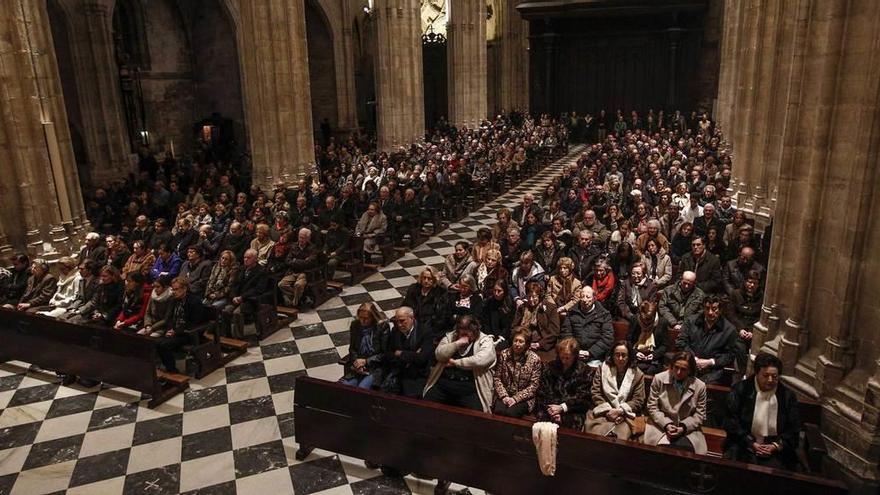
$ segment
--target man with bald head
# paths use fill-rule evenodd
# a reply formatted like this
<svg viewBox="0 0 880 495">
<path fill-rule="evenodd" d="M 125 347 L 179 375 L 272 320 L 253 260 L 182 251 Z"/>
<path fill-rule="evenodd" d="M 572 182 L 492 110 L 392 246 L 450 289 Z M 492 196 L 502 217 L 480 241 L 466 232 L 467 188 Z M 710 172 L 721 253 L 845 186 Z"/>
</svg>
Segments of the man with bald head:
<svg viewBox="0 0 880 495">
<path fill-rule="evenodd" d="M 569 311 L 561 328 L 560 339 L 574 337 L 580 345 L 580 356 L 591 361 L 603 361 L 612 347 L 614 336 L 611 315 L 602 304 L 596 301 L 594 290 L 588 285 L 580 290 L 580 302 Z"/>
<path fill-rule="evenodd" d="M 603 249 L 607 246 L 611 235 L 611 231 L 597 219 L 597 215 L 593 209 L 584 210 L 581 221 L 574 224 L 573 231 L 573 236 L 578 236 L 581 231 L 588 230 L 594 233 L 592 243 Z"/>
<path fill-rule="evenodd" d="M 754 260 L 755 252 L 753 248 L 749 246 L 744 246 L 740 250 L 737 258 L 726 263 L 723 272 L 723 283 L 725 292 L 729 297 L 736 289 L 742 289 L 748 274 L 753 270 L 757 271 L 760 275 L 763 282 L 765 270 L 761 264 Z"/>
<path fill-rule="evenodd" d="M 691 271 L 685 271 L 678 283 L 668 286 L 661 291 L 660 301 L 658 311 L 662 321 L 669 327 L 680 330 L 684 321 L 689 317 L 698 314 L 702 308 L 702 301 L 706 296 L 704 292 L 696 286 L 697 274 Z"/>
<path fill-rule="evenodd" d="M 384 391 L 414 398 L 421 398 L 430 368 L 431 357 L 434 353 L 433 336 L 417 322 L 413 309 L 407 306 L 402 306 L 395 311 L 393 319 L 394 328 L 389 337 L 388 350 L 386 354 L 384 375 L 386 379 L 380 388 Z"/>
</svg>

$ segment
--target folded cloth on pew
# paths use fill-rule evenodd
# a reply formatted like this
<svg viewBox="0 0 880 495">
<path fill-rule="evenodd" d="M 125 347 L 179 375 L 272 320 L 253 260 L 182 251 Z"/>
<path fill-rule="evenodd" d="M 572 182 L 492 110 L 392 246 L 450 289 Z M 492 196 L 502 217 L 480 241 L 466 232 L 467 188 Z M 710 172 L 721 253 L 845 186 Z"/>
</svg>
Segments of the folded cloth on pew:
<svg viewBox="0 0 880 495">
<path fill-rule="evenodd" d="M 540 470 L 546 476 L 554 476 L 556 469 L 557 433 L 559 425 L 551 422 L 535 422 L 532 427 L 532 438 L 535 445 Z"/>
</svg>

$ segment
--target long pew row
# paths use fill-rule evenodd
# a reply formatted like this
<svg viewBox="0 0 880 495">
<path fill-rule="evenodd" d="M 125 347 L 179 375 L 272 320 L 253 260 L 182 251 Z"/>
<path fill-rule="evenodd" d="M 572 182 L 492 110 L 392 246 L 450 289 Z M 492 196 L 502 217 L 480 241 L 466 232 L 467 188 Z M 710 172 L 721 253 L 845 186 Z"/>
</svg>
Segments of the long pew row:
<svg viewBox="0 0 880 495">
<path fill-rule="evenodd" d="M 563 429 L 558 430 L 555 476 L 541 475 L 532 436 L 532 422 L 509 418 L 361 389 L 308 377 L 299 377 L 296 383 L 294 418 L 299 460 L 304 459 L 316 448 L 364 459 L 403 471 L 455 482 L 506 495 L 546 493 L 715 494 L 767 493 L 801 495 L 844 495 L 848 490 L 841 482 L 814 474 L 803 474 L 721 459 L 719 450 L 724 434 L 704 430 L 714 455 L 702 456 L 686 452 Z M 801 403 L 805 422 L 813 421 L 818 413 L 818 404 Z M 725 395 L 724 387 L 711 387 L 710 395 Z"/>
</svg>

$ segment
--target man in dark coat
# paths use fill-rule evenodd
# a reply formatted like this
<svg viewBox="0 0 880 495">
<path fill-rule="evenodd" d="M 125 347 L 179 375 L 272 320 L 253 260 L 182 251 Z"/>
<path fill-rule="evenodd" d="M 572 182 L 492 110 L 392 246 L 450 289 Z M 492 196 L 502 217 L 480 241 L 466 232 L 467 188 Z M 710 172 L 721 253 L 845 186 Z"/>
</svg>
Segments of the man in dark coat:
<svg viewBox="0 0 880 495">
<path fill-rule="evenodd" d="M 171 282 L 172 300 L 168 308 L 165 318 L 168 329 L 157 345 L 157 352 L 164 367 L 169 373 L 178 373 L 174 356 L 176 350 L 191 339 L 185 334 L 192 330 L 198 325 L 207 321 L 208 315 L 198 296 L 188 291 L 188 281 L 183 277 L 177 277 Z"/>
<path fill-rule="evenodd" d="M 30 272 L 30 261 L 27 255 L 20 253 L 11 257 L 12 269 L 9 273 L 9 276 L 0 281 L 0 304 L 17 304 L 25 292 L 29 278 Z"/>
<path fill-rule="evenodd" d="M 643 301 L 650 301 L 655 302 L 657 298 L 657 289 L 652 279 L 646 277 L 646 271 L 644 263 L 638 261 L 630 268 L 630 277 L 620 283 L 620 288 L 617 295 L 617 304 L 620 314 L 619 316 L 629 321 L 631 325 L 636 325 L 639 307 Z"/>
<path fill-rule="evenodd" d="M 726 263 L 723 272 L 723 283 L 725 292 L 728 296 L 732 296 L 733 292 L 743 288 L 746 279 L 749 273 L 753 270 L 757 271 L 763 280 L 764 274 L 764 268 L 761 264 L 754 260 L 755 253 L 754 249 L 748 246 L 744 246 L 740 250 L 737 258 Z"/>
<path fill-rule="evenodd" d="M 692 241 L 692 251 L 682 256 L 680 264 L 678 269 L 678 273 L 689 271 L 696 273 L 697 281 L 696 286 L 707 294 L 717 294 L 722 292 L 722 286 L 723 278 L 720 260 L 717 256 L 707 251 L 705 237 L 695 236 Z"/>
<path fill-rule="evenodd" d="M 578 233 L 577 240 L 577 244 L 568 251 L 568 256 L 574 261 L 574 268 L 573 273 L 575 278 L 582 281 L 589 280 L 593 274 L 595 262 L 601 254 L 601 249 L 593 244 L 594 233 L 589 230 L 583 230 Z"/>
<path fill-rule="evenodd" d="M 612 319 L 610 314 L 603 305 L 596 303 L 593 288 L 588 286 L 581 289 L 581 301 L 569 311 L 562 326 L 560 338 L 574 337 L 580 345 L 579 355 L 590 361 L 596 360 L 601 361 L 605 359 L 613 343 L 613 333 Z"/>
<path fill-rule="evenodd" d="M 713 295 L 708 295 L 703 302 L 703 312 L 686 320 L 676 341 L 676 347 L 680 350 L 691 352 L 696 357 L 697 371 L 697 377 L 707 384 L 718 383 L 722 377 L 724 368 L 734 363 L 737 332 L 733 325 L 722 316 L 720 297 Z"/>
<path fill-rule="evenodd" d="M 431 361 L 434 351 L 433 334 L 422 326 L 421 322 L 417 322 L 412 308 L 403 305 L 395 313 L 394 319 L 395 327 L 391 332 L 389 339 L 389 343 L 384 361 L 385 369 L 385 379 L 381 385 L 383 391 L 414 398 L 421 398 L 430 368 Z"/>
<path fill-rule="evenodd" d="M 801 427 L 798 412 L 798 402 L 795 394 L 781 383 L 782 363 L 777 357 L 762 352 L 754 360 L 755 375 L 733 386 L 727 400 L 727 416 L 724 422 L 724 427 L 727 433 L 724 444 L 724 458 L 737 460 L 776 468 L 795 469 L 797 464 L 796 450 L 798 446 Z"/>
<path fill-rule="evenodd" d="M 243 321 L 245 315 L 252 315 L 256 313 L 259 306 L 260 298 L 267 290 L 268 280 L 264 269 L 258 262 L 258 252 L 253 249 L 247 249 L 244 254 L 240 275 L 232 286 L 231 291 L 231 303 L 224 308 L 222 314 L 222 326 L 231 336 L 240 338 L 244 336 Z"/>
<path fill-rule="evenodd" d="M 188 291 L 200 299 L 204 298 L 205 289 L 213 267 L 213 262 L 204 258 L 204 251 L 198 246 L 192 246 L 187 249 L 187 262 L 183 263 L 179 275 L 187 279 L 189 286 Z"/>
</svg>

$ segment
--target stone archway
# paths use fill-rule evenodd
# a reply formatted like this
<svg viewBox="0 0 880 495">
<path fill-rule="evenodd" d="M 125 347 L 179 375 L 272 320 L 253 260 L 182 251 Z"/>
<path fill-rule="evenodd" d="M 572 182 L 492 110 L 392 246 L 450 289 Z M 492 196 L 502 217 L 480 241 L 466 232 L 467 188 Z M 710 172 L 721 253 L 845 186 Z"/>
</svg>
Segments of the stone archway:
<svg viewBox="0 0 880 495">
<path fill-rule="evenodd" d="M 338 97 L 337 92 L 336 66 L 333 34 L 329 20 L 323 9 L 315 0 L 305 1 L 305 15 L 308 51 L 309 72 L 313 128 L 316 133 L 316 141 L 323 142 L 320 130 L 323 122 L 327 122 L 333 130 L 339 127 Z"/>
</svg>

